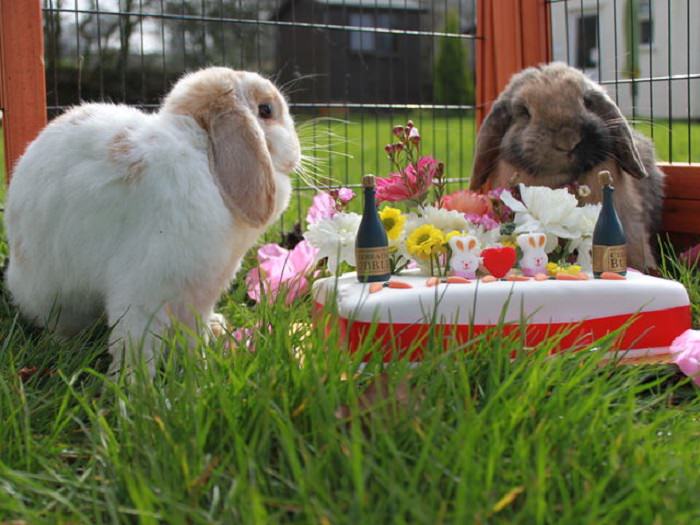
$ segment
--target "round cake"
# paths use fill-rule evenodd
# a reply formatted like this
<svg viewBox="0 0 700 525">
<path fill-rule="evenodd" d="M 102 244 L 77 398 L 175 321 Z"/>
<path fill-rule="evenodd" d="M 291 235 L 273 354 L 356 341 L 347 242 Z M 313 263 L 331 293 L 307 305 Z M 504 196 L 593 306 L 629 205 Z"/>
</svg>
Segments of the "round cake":
<svg viewBox="0 0 700 525">
<path fill-rule="evenodd" d="M 429 334 L 438 332 L 446 344 L 451 341 L 465 342 L 475 336 L 498 326 L 505 335 L 519 332 L 524 326 L 526 346 L 534 347 L 549 337 L 564 334 L 555 347 L 557 351 L 583 347 L 621 328 L 620 337 L 616 340 L 615 349 L 627 352 L 632 357 L 667 353 L 673 339 L 691 327 L 691 314 L 688 294 L 680 283 L 643 274 L 630 269 L 625 280 L 533 280 L 518 282 L 507 281 L 452 283 L 435 284 L 425 276 L 408 271 L 392 278 L 392 286 L 380 287 L 359 283 L 354 273 L 319 280 L 314 284 L 313 293 L 316 310 L 328 309 L 337 319 L 340 331 L 350 350 L 356 350 L 368 334 L 381 341 L 386 361 L 398 353 L 411 352 L 410 359 L 419 360 L 427 347 Z M 336 305 L 326 304 L 335 299 Z"/>
</svg>

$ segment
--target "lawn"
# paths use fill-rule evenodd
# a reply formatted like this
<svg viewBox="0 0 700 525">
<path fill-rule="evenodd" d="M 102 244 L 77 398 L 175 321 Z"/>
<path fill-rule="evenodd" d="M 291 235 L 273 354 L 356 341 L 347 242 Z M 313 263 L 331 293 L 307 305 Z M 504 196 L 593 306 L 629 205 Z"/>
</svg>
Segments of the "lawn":
<svg viewBox="0 0 700 525">
<path fill-rule="evenodd" d="M 420 129 L 423 139 L 423 151 L 446 163 L 448 177 L 462 180 L 453 182 L 450 187 L 454 189 L 465 186 L 471 172 L 475 140 L 475 129 L 473 116 L 467 114 L 433 117 L 432 113 L 426 111 L 395 115 L 351 114 L 346 121 L 327 119 L 314 121 L 301 118 L 300 136 L 306 152 L 318 158 L 318 184 L 322 186 L 329 184 L 358 184 L 363 174 L 372 173 L 385 177 L 391 169 L 383 150 L 384 146 L 392 140 L 391 132 L 393 125 L 405 123 L 408 118 L 412 118 Z M 659 159 L 667 161 L 672 158 L 675 162 L 700 162 L 700 123 L 691 123 L 690 128 L 690 143 L 687 122 L 656 120 L 653 126 L 649 123 L 640 122 L 637 129 L 654 139 Z M 286 229 L 303 217 L 315 191 L 299 180 L 292 202 L 282 222 L 282 229 Z M 355 204 L 359 211 L 359 201 Z"/>
<path fill-rule="evenodd" d="M 157 379 L 111 382 L 102 375 L 106 366 L 106 328 L 101 325 L 80 337 L 61 342 L 23 323 L 0 286 L 0 522 L 20 519 L 27 523 L 137 523 L 152 524 L 306 523 L 335 524 L 414 523 L 691 524 L 699 522 L 700 462 L 700 391 L 667 365 L 619 366 L 601 361 L 602 352 L 583 351 L 548 360 L 550 341 L 526 356 L 519 340 L 500 337 L 475 339 L 467 349 L 453 344 L 447 351 L 429 351 L 418 368 L 398 359 L 384 369 L 374 360 L 358 374 L 359 358 L 375 349 L 371 340 L 353 358 L 340 349 L 337 333 L 325 334 L 308 328 L 311 304 L 247 306 L 241 279 L 222 299 L 220 310 L 237 326 L 258 321 L 273 328 L 254 337 L 255 352 L 229 350 L 222 339 L 188 352 L 182 351 L 186 334 L 175 334 L 166 342 L 167 358 Z M 438 156 L 459 167 L 456 119 L 435 127 L 435 142 L 428 121 L 421 124 L 427 152 L 442 134 L 449 137 Z M 388 137 L 389 118 L 352 127 L 348 151 L 357 155 L 362 132 L 381 145 Z M 355 180 L 379 161 L 366 144 L 363 162 L 333 158 L 333 174 Z M 670 263 L 663 272 L 684 282 L 694 298 L 696 327 L 700 326 L 700 275 Z M 363 391 L 378 377 L 387 394 L 371 399 Z M 465 120 L 464 142 L 472 140 Z"/>
</svg>

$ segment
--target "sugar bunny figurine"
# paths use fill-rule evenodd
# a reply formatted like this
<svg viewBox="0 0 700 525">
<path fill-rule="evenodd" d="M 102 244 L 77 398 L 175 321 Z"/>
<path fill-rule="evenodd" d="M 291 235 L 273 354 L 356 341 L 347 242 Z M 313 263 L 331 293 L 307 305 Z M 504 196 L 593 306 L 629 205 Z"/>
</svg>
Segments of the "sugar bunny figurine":
<svg viewBox="0 0 700 525">
<path fill-rule="evenodd" d="M 546 241 L 546 235 L 542 233 L 536 233 L 532 234 L 522 234 L 517 237 L 517 242 L 523 252 L 523 256 L 520 262 L 520 267 L 524 275 L 531 277 L 541 273 L 546 274 L 546 269 L 548 258 L 544 248 Z"/>
<path fill-rule="evenodd" d="M 476 272 L 482 262 L 480 255 L 481 249 L 478 241 L 475 236 L 468 235 L 464 236 L 455 236 L 448 241 L 452 251 L 452 255 L 450 261 L 450 267 L 453 275 L 471 279 L 476 278 Z"/>
</svg>

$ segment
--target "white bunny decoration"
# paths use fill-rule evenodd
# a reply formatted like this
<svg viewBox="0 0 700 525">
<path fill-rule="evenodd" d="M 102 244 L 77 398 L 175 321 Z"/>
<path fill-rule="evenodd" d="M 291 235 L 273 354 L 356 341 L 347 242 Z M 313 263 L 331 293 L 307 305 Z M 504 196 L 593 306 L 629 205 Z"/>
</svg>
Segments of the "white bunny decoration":
<svg viewBox="0 0 700 525">
<path fill-rule="evenodd" d="M 464 236 L 454 236 L 448 241 L 452 251 L 450 262 L 450 266 L 453 275 L 463 277 L 469 279 L 474 279 L 482 261 L 480 254 L 481 250 L 477 238 L 470 235 Z"/>
<path fill-rule="evenodd" d="M 109 346 L 113 357 L 110 372 L 119 371 L 123 349 L 141 349 L 152 374 L 155 370 L 157 338 L 176 320 L 194 328 L 198 319 L 210 325 L 224 320 L 212 308 L 237 271 L 244 254 L 288 205 L 291 187 L 288 175 L 300 165 L 300 146 L 286 101 L 273 84 L 255 73 L 216 67 L 185 75 L 172 89 L 155 115 L 122 105 L 83 104 L 54 119 L 28 148 L 14 170 L 8 192 L 6 222 L 10 251 L 7 285 L 20 311 L 33 321 L 70 336 L 104 314 L 113 328 Z M 127 350 L 126 357 L 130 362 L 135 354 Z"/>
<path fill-rule="evenodd" d="M 547 274 L 547 269 L 548 257 L 545 251 L 546 235 L 542 233 L 537 233 L 533 234 L 522 234 L 517 237 L 517 242 L 523 252 L 523 256 L 520 262 L 520 267 L 522 271 L 523 275 L 532 277 L 538 274 Z"/>
</svg>

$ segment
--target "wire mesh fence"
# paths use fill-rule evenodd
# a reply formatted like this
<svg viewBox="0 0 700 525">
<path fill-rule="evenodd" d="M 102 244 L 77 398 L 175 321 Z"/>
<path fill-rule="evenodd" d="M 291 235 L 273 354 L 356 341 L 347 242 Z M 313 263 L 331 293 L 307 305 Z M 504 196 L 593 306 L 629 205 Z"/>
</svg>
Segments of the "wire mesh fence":
<svg viewBox="0 0 700 525">
<path fill-rule="evenodd" d="M 475 133 L 474 112 L 475 0 L 44 0 L 47 95 L 49 118 L 84 100 L 103 100 L 136 105 L 146 110 L 156 110 L 163 95 L 182 73 L 212 64 L 257 71 L 275 80 L 287 94 L 306 153 L 316 158 L 315 178 L 321 186 L 343 185 L 357 186 L 363 173 L 388 174 L 390 166 L 384 154 L 384 145 L 391 140 L 391 127 L 413 118 L 422 133 L 424 153 L 445 161 L 449 178 L 455 186 L 464 182 L 470 171 Z M 281 227 L 289 230 L 292 222 L 301 221 L 315 189 L 297 180 L 293 201 Z"/>
<path fill-rule="evenodd" d="M 475 84 L 476 0 L 44 0 L 46 74 L 49 117 L 83 100 L 103 100 L 136 105 L 149 111 L 157 109 L 164 94 L 182 73 L 212 64 L 257 71 L 274 79 L 288 95 L 306 153 L 316 158 L 316 179 L 321 186 L 343 185 L 356 186 L 364 172 L 386 175 L 390 169 L 382 148 L 391 139 L 391 126 L 413 118 L 423 135 L 425 152 L 445 162 L 453 186 L 461 185 L 469 178 L 475 138 Z M 679 163 L 700 162 L 700 35 L 691 22 L 700 15 L 700 4 L 690 0 L 547 0 L 551 10 L 550 38 L 553 58 L 576 66 L 604 85 L 634 125 L 655 140 L 659 159 Z M 281 225 L 284 230 L 302 219 L 315 188 L 297 180 L 293 202 Z"/>
<path fill-rule="evenodd" d="M 689 0 L 548 0 L 551 8 L 551 35 L 553 58 L 564 61 L 581 69 L 604 86 L 636 128 L 654 139 L 659 159 L 677 163 L 700 162 L 700 55 L 697 51 L 700 47 L 700 35 L 694 22 L 700 18 L 700 3 Z"/>
</svg>

